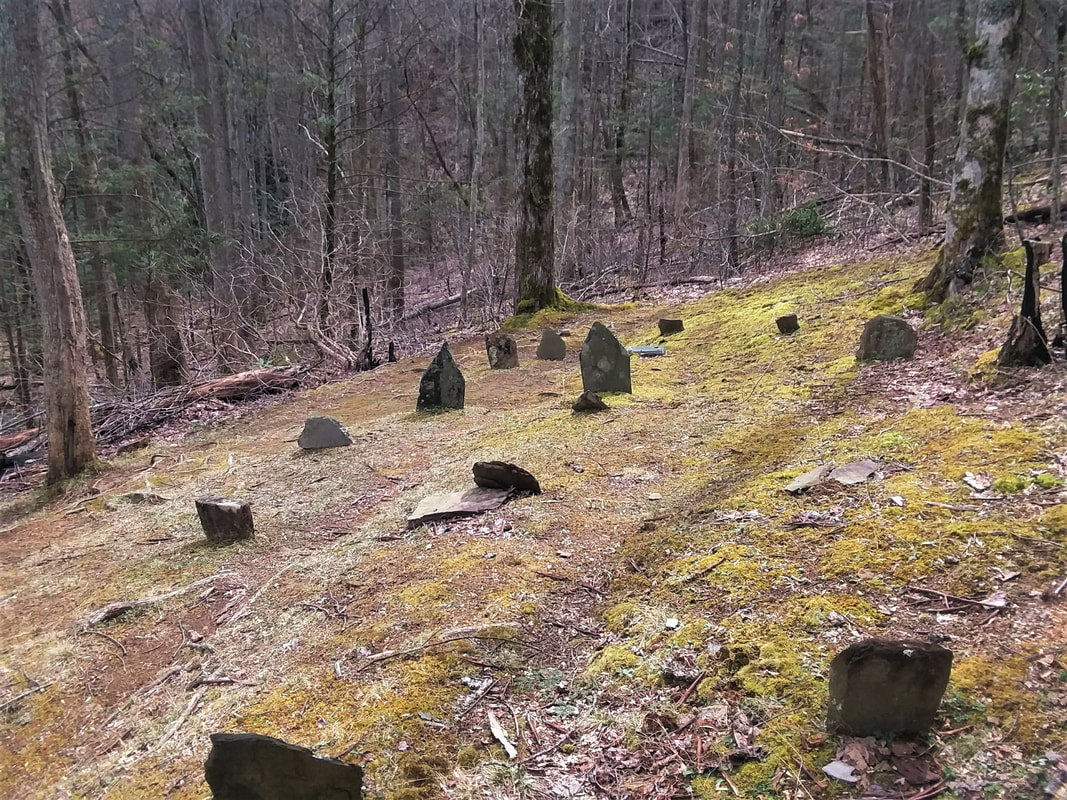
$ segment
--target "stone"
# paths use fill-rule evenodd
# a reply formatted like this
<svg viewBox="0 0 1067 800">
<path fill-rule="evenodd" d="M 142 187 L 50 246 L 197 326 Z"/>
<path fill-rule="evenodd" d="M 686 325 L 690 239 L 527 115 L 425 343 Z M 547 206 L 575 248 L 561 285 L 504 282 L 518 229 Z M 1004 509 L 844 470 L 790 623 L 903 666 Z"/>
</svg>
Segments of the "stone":
<svg viewBox="0 0 1067 800">
<path fill-rule="evenodd" d="M 255 532 L 250 504 L 246 501 L 212 497 L 201 497 L 196 499 L 195 504 L 200 523 L 208 540 L 216 544 L 227 544 L 252 537 Z"/>
<path fill-rule="evenodd" d="M 875 360 L 880 361 L 888 361 L 898 359 L 911 359 L 914 355 L 917 345 L 917 333 L 904 319 L 890 315 L 879 315 L 867 322 L 864 328 L 857 357 L 861 361 Z"/>
<path fill-rule="evenodd" d="M 502 332 L 496 332 L 485 337 L 486 350 L 491 369 L 512 369 L 519 367 L 517 344 L 514 338 Z"/>
<path fill-rule="evenodd" d="M 853 736 L 885 736 L 921 734 L 930 729 L 948 683 L 953 656 L 950 650 L 928 642 L 870 639 L 850 646 L 836 656 L 830 664 L 827 727 L 830 732 Z"/>
<path fill-rule="evenodd" d="M 784 488 L 785 491 L 796 494 L 811 488 L 821 482 L 825 477 L 833 468 L 833 464 L 824 464 L 815 467 L 790 481 Z"/>
<path fill-rule="evenodd" d="M 541 488 L 537 479 L 528 471 L 516 465 L 507 462 L 497 461 L 477 462 L 473 465 L 473 476 L 475 484 L 480 487 L 492 489 L 511 489 L 521 492 L 529 492 L 535 494 L 541 494 Z"/>
<path fill-rule="evenodd" d="M 361 800 L 363 772 L 360 766 L 329 758 L 319 758 L 310 750 L 272 737 L 255 734 L 234 734 L 219 733 L 210 735 L 212 746 L 205 764 L 205 777 L 215 800 Z"/>
<path fill-rule="evenodd" d="M 784 335 L 789 335 L 799 330 L 799 324 L 797 315 L 795 313 L 781 316 L 776 319 L 776 324 L 780 333 Z"/>
<path fill-rule="evenodd" d="M 536 358 L 540 360 L 561 361 L 565 359 L 566 355 L 566 344 L 561 336 L 555 331 L 551 329 L 546 329 L 543 333 L 536 352 Z"/>
<path fill-rule="evenodd" d="M 582 393 L 572 406 L 574 412 L 593 412 L 605 410 L 609 408 L 599 395 L 594 392 L 587 391 Z"/>
<path fill-rule="evenodd" d="M 661 336 L 666 336 L 684 332 L 684 322 L 680 319 L 671 319 L 665 318 L 658 321 L 658 325 Z"/>
<path fill-rule="evenodd" d="M 665 347 L 657 345 L 652 345 L 648 346 L 635 346 L 626 348 L 628 353 L 639 356 L 643 358 L 649 358 L 658 357 L 666 355 L 666 351 Z"/>
<path fill-rule="evenodd" d="M 878 462 L 870 460 L 864 460 L 843 465 L 832 470 L 827 476 L 827 481 L 836 481 L 846 486 L 857 485 L 866 482 L 868 478 L 879 470 L 881 466 Z"/>
<path fill-rule="evenodd" d="M 442 493 L 431 495 L 423 499 L 408 518 L 407 523 L 409 529 L 414 529 L 426 523 L 457 517 L 471 516 L 497 508 L 504 504 L 511 494 L 510 490 L 492 489 L 477 487 L 458 492 Z"/>
<path fill-rule="evenodd" d="M 632 393 L 630 355 L 610 330 L 600 322 L 594 322 L 583 345 L 580 355 L 581 372 L 584 392 L 619 392 Z"/>
<path fill-rule="evenodd" d="M 297 443 L 300 448 L 307 450 L 313 450 L 348 446 L 352 444 L 352 440 L 346 429 L 334 418 L 327 416 L 308 417 Z"/>
<path fill-rule="evenodd" d="M 460 409 L 464 408 L 465 390 L 465 380 L 446 343 L 444 343 L 434 360 L 425 371 L 420 382 L 417 410 Z"/>
</svg>

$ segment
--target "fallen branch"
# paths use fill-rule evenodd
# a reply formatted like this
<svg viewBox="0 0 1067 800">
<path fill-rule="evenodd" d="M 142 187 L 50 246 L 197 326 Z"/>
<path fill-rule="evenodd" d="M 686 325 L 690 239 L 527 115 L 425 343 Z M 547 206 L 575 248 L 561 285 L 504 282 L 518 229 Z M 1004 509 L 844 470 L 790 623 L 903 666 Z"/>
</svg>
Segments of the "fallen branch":
<svg viewBox="0 0 1067 800">
<path fill-rule="evenodd" d="M 222 572 L 196 581 L 184 587 L 159 595 L 139 599 L 113 602 L 91 613 L 82 624 L 80 629 L 85 630 L 97 624 L 117 618 L 133 610 L 149 606 L 180 595 L 205 584 L 234 573 L 230 572 Z"/>
<path fill-rule="evenodd" d="M 0 705 L 0 712 L 4 711 L 8 708 L 16 704 L 20 701 L 38 692 L 41 692 L 53 685 L 54 681 L 50 681 L 43 684 L 39 684 L 32 688 L 23 692 Z"/>
<path fill-rule="evenodd" d="M 278 570 L 271 578 L 264 582 L 251 598 L 240 608 L 232 614 L 230 618 L 224 622 L 229 623 L 233 623 L 247 613 L 251 606 L 261 595 L 265 591 L 267 587 L 274 583 L 279 577 L 296 564 L 293 562 Z M 223 621 L 217 621 L 217 625 L 223 624 Z"/>
<path fill-rule="evenodd" d="M 155 747 L 142 753 L 132 761 L 125 764 L 126 767 L 132 766 L 145 758 L 151 753 L 159 750 L 174 737 L 179 730 L 193 713 L 202 700 L 207 691 L 207 687 L 199 689 L 190 700 L 182 714 L 174 724 L 162 738 L 157 742 Z"/>
</svg>

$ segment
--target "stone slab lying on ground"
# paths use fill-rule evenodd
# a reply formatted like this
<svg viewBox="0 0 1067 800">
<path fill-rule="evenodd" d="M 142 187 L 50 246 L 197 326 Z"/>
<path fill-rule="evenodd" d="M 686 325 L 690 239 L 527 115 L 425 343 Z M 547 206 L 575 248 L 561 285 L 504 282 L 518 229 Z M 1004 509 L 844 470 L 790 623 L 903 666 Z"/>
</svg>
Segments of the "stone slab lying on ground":
<svg viewBox="0 0 1067 800">
<path fill-rule="evenodd" d="M 250 504 L 246 501 L 212 497 L 196 498 L 195 505 L 200 522 L 208 540 L 216 544 L 226 544 L 253 537 L 254 527 Z"/>
<path fill-rule="evenodd" d="M 902 318 L 890 315 L 879 315 L 867 322 L 862 333 L 857 359 L 861 361 L 875 360 L 884 361 L 899 359 L 909 359 L 913 357 L 917 346 L 917 332 Z"/>
<path fill-rule="evenodd" d="M 560 361 L 565 359 L 566 355 L 566 344 L 560 335 L 555 331 L 551 329 L 546 329 L 543 333 L 536 352 L 536 358 L 540 360 Z"/>
<path fill-rule="evenodd" d="M 630 355 L 610 330 L 600 322 L 594 322 L 582 347 L 580 354 L 581 373 L 583 382 L 583 389 L 588 392 L 619 392 L 632 393 Z"/>
<path fill-rule="evenodd" d="M 799 330 L 799 324 L 797 315 L 795 313 L 781 316 L 776 319 L 776 324 L 780 333 L 784 335 L 789 335 Z"/>
<path fill-rule="evenodd" d="M 335 419 L 329 416 L 315 416 L 307 418 L 302 432 L 297 442 L 300 449 L 311 450 L 348 446 L 352 444 L 352 440 L 346 429 Z"/>
<path fill-rule="evenodd" d="M 832 470 L 825 478 L 829 481 L 836 481 L 844 485 L 856 485 L 866 482 L 869 477 L 878 471 L 881 465 L 877 462 L 870 460 L 864 460 L 843 465 Z"/>
<path fill-rule="evenodd" d="M 361 767 L 330 758 L 319 758 L 309 749 L 296 746 L 272 737 L 255 734 L 222 734 L 211 734 L 212 747 L 205 764 L 205 777 L 215 800 L 355 800 L 361 800 L 363 772 Z"/>
<path fill-rule="evenodd" d="M 827 727 L 830 732 L 856 736 L 876 735 L 886 737 L 921 734 L 930 729 L 949 680 L 953 655 L 950 650 L 929 642 L 870 639 L 850 646 L 836 656 L 830 664 Z"/>
<path fill-rule="evenodd" d="M 684 332 L 684 322 L 680 319 L 663 318 L 658 321 L 658 326 L 661 336 L 666 336 Z"/>
<path fill-rule="evenodd" d="M 541 488 L 537 479 L 528 471 L 516 465 L 507 462 L 497 461 L 477 462 L 472 467 L 474 482 L 480 487 L 491 489 L 511 489 L 522 492 L 541 493 Z"/>
<path fill-rule="evenodd" d="M 665 347 L 653 345 L 654 346 L 635 346 L 627 348 L 627 352 L 646 358 L 664 356 L 666 353 Z"/>
<path fill-rule="evenodd" d="M 465 380 L 448 347 L 447 342 L 442 345 L 437 355 L 425 371 L 420 382 L 417 410 L 463 409 L 465 397 Z"/>
<path fill-rule="evenodd" d="M 514 338 L 501 331 L 486 335 L 485 341 L 488 359 L 491 369 L 510 369 L 519 367 L 517 344 Z"/>
<path fill-rule="evenodd" d="M 413 529 L 427 523 L 457 517 L 470 516 L 494 509 L 503 505 L 511 494 L 510 490 L 505 490 L 477 487 L 462 491 L 434 494 L 422 499 L 407 520 L 408 528 Z"/>
<path fill-rule="evenodd" d="M 825 477 L 833 468 L 833 463 L 820 465 L 806 472 L 790 481 L 784 488 L 785 491 L 792 493 L 798 493 L 814 486 L 821 482 Z"/>
<path fill-rule="evenodd" d="M 571 407 L 576 412 L 593 412 L 607 410 L 608 406 L 597 393 L 589 391 L 584 391 Z"/>
</svg>

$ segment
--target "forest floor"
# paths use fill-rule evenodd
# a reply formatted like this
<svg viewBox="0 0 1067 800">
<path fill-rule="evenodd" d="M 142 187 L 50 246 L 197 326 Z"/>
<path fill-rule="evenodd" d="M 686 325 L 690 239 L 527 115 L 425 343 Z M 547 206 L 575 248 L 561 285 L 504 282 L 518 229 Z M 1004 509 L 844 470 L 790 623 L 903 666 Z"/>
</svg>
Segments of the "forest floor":
<svg viewBox="0 0 1067 800">
<path fill-rule="evenodd" d="M 1056 595 L 1067 577 L 1067 364 L 998 374 L 987 353 L 1002 343 L 1021 280 L 990 274 L 978 291 L 982 306 L 924 310 L 911 284 L 931 266 L 933 252 L 912 250 L 874 260 L 829 263 L 707 295 L 684 291 L 559 319 L 546 314 L 518 333 L 521 368 L 490 372 L 480 338 L 450 343 L 468 381 L 464 411 L 421 415 L 413 410 L 425 357 L 401 361 L 257 410 L 236 422 L 190 429 L 123 456 L 49 501 L 41 492 L 6 498 L 0 510 L 0 796 L 7 798 L 205 798 L 203 769 L 211 731 L 259 731 L 365 766 L 367 797 L 586 798 L 1040 797 L 1067 748 L 1067 595 Z M 827 664 L 846 645 L 874 635 L 942 642 L 954 652 L 952 679 L 933 732 L 919 744 L 850 740 L 825 734 Z M 683 318 L 685 331 L 666 340 L 666 357 L 633 360 L 633 395 L 611 395 L 607 412 L 582 416 L 569 409 L 581 386 L 576 353 L 592 320 L 608 323 L 626 345 L 656 344 L 660 316 Z M 478 517 L 406 530 L 406 516 L 425 494 L 470 487 L 473 461 L 509 460 L 535 473 L 545 490 Z M 863 322 L 877 313 L 900 313 L 921 329 L 918 354 L 912 361 L 859 365 L 854 356 Z M 221 549 L 204 544 L 192 500 L 207 493 L 250 500 L 258 529 L 251 540 Z M 869 482 L 790 495 L 782 487 L 817 464 L 868 458 L 881 465 Z M 302 453 L 295 442 L 306 416 L 329 413 L 349 428 L 355 447 Z M 547 323 L 570 332 L 566 362 L 534 361 L 540 330 Z M 163 596 L 111 621 L 88 626 L 88 615 L 111 602 Z M 830 779 L 821 768 L 839 755 L 860 769 L 855 786 Z M 510 759 L 488 727 L 490 712 L 519 751 Z M 800 332 L 778 336 L 775 316 L 798 312 Z M 1022 274 L 1018 252 L 1007 269 Z"/>
</svg>

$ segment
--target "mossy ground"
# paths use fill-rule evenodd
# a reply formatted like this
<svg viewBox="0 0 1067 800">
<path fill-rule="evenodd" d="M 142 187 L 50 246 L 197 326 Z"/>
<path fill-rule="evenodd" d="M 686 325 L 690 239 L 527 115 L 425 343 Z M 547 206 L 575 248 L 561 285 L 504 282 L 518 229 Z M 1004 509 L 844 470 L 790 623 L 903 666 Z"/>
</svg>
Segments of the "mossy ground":
<svg viewBox="0 0 1067 800">
<path fill-rule="evenodd" d="M 916 363 L 859 366 L 853 356 L 863 321 L 878 313 L 905 313 L 918 325 L 925 301 L 909 288 L 929 267 L 933 254 L 915 253 L 864 263 L 833 265 L 682 304 L 571 310 L 514 324 L 523 362 L 519 370 L 489 371 L 481 340 L 453 343 L 468 382 L 465 411 L 427 416 L 413 411 L 422 359 L 410 359 L 319 389 L 243 421 L 124 457 L 0 535 L 0 683 L 11 695 L 30 678 L 55 683 L 0 718 L 0 796 L 204 797 L 201 769 L 210 730 L 264 732 L 365 764 L 373 797 L 521 796 L 523 786 L 583 771 L 608 740 L 640 752 L 659 741 L 641 728 L 650 711 L 672 709 L 681 690 L 667 667 L 681 659 L 699 676 L 687 708 L 727 702 L 753 720 L 768 756 L 737 765 L 729 779 L 744 797 L 841 793 L 810 778 L 833 756 L 833 742 L 822 735 L 827 664 L 839 649 L 868 635 L 945 636 L 959 658 L 943 728 L 967 727 L 967 741 L 945 735 L 943 758 L 962 767 L 1009 730 L 1022 759 L 1063 740 L 1057 669 L 1037 680 L 1033 660 L 1067 644 L 1066 629 L 1034 593 L 1067 573 L 1067 523 L 1055 503 L 1064 465 L 1062 416 L 1017 421 L 966 378 L 979 353 L 1002 333 L 1003 308 L 953 328 L 962 343 L 925 353 L 926 342 L 945 342 L 946 318 L 929 323 Z M 682 317 L 686 330 L 666 340 L 666 358 L 633 360 L 634 394 L 609 396 L 610 412 L 576 416 L 569 405 L 581 389 L 576 352 L 589 321 L 602 319 L 629 345 L 660 343 L 656 319 Z M 469 486 L 471 463 L 493 458 L 517 462 L 539 477 L 546 492 L 468 521 L 405 531 L 405 515 L 425 493 Z M 191 500 L 208 492 L 250 499 L 258 526 L 255 540 L 222 550 L 202 545 Z M 788 495 L 780 487 L 818 462 L 878 458 L 883 473 L 867 485 Z M 99 628 L 112 639 L 71 629 L 91 610 L 119 598 L 150 596 L 222 572 L 213 593 L 193 591 Z M 297 452 L 294 442 L 305 415 L 335 415 L 353 432 L 356 447 L 313 454 Z M 527 756 L 571 731 L 540 772 L 510 765 L 485 725 L 484 705 L 492 705 Z M 1012 604 L 1002 614 L 940 613 L 935 602 L 909 591 L 917 585 L 969 598 L 1007 590 Z M 566 362 L 533 361 L 541 326 L 551 323 L 573 330 Z M 699 796 L 720 797 L 717 772 L 691 763 L 673 779 Z M 154 744 L 179 721 L 198 673 L 236 681 L 213 686 L 163 747 Z M 469 712 L 469 679 L 495 676 L 494 692 Z M 630 764 L 616 789 L 639 793 L 649 770 Z M 136 505 L 121 496 L 145 488 L 168 498 L 159 506 Z M 965 475 L 987 475 L 992 487 L 984 499 L 972 499 Z M 801 331 L 780 337 L 773 319 L 798 312 Z M 181 673 L 144 694 L 134 694 L 173 664 Z M 215 650 L 182 647 L 193 629 Z"/>
</svg>

